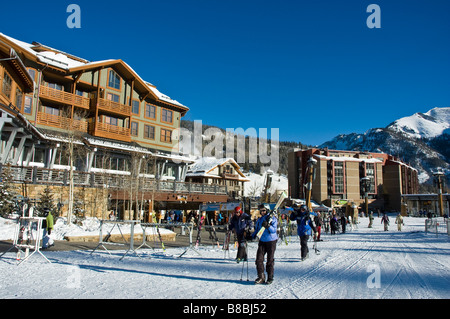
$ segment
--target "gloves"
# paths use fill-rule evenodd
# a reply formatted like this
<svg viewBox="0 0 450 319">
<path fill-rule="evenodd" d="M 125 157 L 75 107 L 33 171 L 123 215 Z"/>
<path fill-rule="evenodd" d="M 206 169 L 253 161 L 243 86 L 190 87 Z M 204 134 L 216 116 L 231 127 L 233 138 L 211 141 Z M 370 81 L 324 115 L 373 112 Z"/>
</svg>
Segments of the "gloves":
<svg viewBox="0 0 450 319">
<path fill-rule="evenodd" d="M 269 224 L 267 220 L 264 220 L 262 224 L 262 227 L 267 228 L 268 228 Z"/>
</svg>

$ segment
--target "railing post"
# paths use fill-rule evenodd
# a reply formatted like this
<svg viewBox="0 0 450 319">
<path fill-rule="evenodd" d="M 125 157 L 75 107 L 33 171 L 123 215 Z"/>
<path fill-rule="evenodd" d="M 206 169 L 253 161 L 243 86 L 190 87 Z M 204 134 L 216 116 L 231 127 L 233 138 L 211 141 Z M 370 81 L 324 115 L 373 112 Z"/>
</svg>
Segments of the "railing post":
<svg viewBox="0 0 450 319">
<path fill-rule="evenodd" d="M 32 184 L 36 184 L 37 178 L 37 168 L 35 165 L 32 170 L 32 174 L 31 178 Z"/>
</svg>

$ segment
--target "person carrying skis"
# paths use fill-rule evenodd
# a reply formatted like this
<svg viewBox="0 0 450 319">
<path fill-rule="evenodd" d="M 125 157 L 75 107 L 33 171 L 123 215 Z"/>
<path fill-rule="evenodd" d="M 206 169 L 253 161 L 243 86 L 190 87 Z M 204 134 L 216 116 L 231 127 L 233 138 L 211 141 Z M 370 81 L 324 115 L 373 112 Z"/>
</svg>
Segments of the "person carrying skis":
<svg viewBox="0 0 450 319">
<path fill-rule="evenodd" d="M 399 212 L 398 215 L 397 215 L 395 223 L 397 224 L 398 230 L 399 231 L 403 230 L 402 229 L 402 225 L 404 225 L 403 218 L 401 214 Z"/>
<path fill-rule="evenodd" d="M 268 278 L 266 284 L 270 284 L 273 282 L 274 272 L 274 256 L 278 239 L 277 230 L 277 225 L 278 221 L 275 215 L 270 218 L 268 214 L 269 208 L 262 204 L 258 206 L 261 216 L 257 221 L 255 226 L 255 230 L 252 235 L 253 239 L 263 226 L 265 229 L 259 240 L 255 263 L 256 265 L 258 277 L 255 281 L 255 284 L 261 284 L 265 282 L 264 261 L 264 255 L 267 254 L 266 270 Z"/>
<path fill-rule="evenodd" d="M 236 260 L 239 264 L 240 261 L 247 261 L 246 236 L 246 235 L 250 233 L 250 229 L 253 228 L 253 223 L 250 216 L 242 211 L 242 209 L 239 205 L 235 209 L 235 213 L 233 217 L 232 217 L 230 221 L 228 230 L 231 231 L 234 229 L 237 237 L 238 243 L 238 248 Z"/>
<path fill-rule="evenodd" d="M 305 205 L 301 205 L 300 210 L 293 209 L 295 210 L 290 214 L 290 219 L 297 222 L 297 232 L 300 238 L 301 252 L 301 259 L 302 261 L 309 257 L 309 253 L 308 255 L 309 250 L 307 244 L 309 238 L 313 231 L 317 238 L 316 226 L 311 218 L 310 213 Z"/>
<path fill-rule="evenodd" d="M 388 231 L 389 222 L 389 218 L 386 213 L 383 213 L 383 218 L 382 216 L 381 223 L 385 224 L 384 225 L 384 231 Z"/>
</svg>

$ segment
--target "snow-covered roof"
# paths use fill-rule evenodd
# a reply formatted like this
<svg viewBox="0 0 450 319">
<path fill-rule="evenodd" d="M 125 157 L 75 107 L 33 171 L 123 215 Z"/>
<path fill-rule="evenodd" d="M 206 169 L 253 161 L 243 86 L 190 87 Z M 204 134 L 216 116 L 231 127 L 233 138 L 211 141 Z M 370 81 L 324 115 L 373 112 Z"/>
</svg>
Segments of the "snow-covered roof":
<svg viewBox="0 0 450 319">
<path fill-rule="evenodd" d="M 239 180 L 244 181 L 248 181 L 244 174 L 240 171 L 240 167 L 237 163 L 233 158 L 223 158 L 207 157 L 203 157 L 197 160 L 196 160 L 194 164 L 190 165 L 186 176 L 191 177 L 201 177 L 222 178 L 218 175 L 211 172 L 218 166 L 223 166 L 224 164 L 229 163 L 233 165 L 236 169 L 236 171 L 239 175 Z"/>
<path fill-rule="evenodd" d="M 10 41 L 27 53 L 31 55 L 39 62 L 70 72 L 81 69 L 90 68 L 100 65 L 111 63 L 121 63 L 129 69 L 133 74 L 142 84 L 143 89 L 148 90 L 158 99 L 163 102 L 169 103 L 183 108 L 188 111 L 190 108 L 162 93 L 152 84 L 142 79 L 137 72 L 135 72 L 131 66 L 122 60 L 114 59 L 110 59 L 98 61 L 89 61 L 41 44 L 37 43 L 30 44 L 13 38 L 0 32 L 0 36 Z"/>
</svg>

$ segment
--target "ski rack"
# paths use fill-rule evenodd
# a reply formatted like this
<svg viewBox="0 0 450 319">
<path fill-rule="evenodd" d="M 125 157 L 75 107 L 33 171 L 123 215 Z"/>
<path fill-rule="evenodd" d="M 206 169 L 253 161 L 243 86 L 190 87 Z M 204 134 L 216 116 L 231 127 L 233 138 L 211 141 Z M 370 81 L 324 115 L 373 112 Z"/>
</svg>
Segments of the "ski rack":
<svg viewBox="0 0 450 319">
<path fill-rule="evenodd" d="M 101 246 L 105 250 L 111 255 L 109 251 L 103 244 L 112 245 L 118 245 L 127 246 L 128 244 L 128 249 L 120 259 L 121 260 L 131 251 L 135 253 L 139 258 L 140 256 L 136 253 L 136 249 L 134 247 L 134 225 L 141 222 L 137 220 L 100 220 L 99 235 L 99 243 L 90 254 L 91 255 L 95 251 Z M 118 243 L 108 242 L 113 230 L 116 226 L 117 227 L 125 243 Z M 120 227 L 120 226 L 125 224 L 129 224 L 131 228 L 130 233 L 130 240 L 128 243 L 125 238 Z M 112 228 L 108 232 L 104 239 L 103 237 L 103 225 L 106 224 L 114 224 Z"/>
<path fill-rule="evenodd" d="M 0 255 L 1 257 L 8 252 L 15 248 L 17 248 L 19 255 L 23 248 L 26 248 L 26 253 L 25 258 L 19 261 L 18 265 L 29 259 L 33 254 L 37 253 L 43 257 L 47 262 L 51 263 L 40 250 L 41 246 L 42 223 L 45 218 L 41 217 L 20 217 L 17 224 L 14 239 L 13 244 L 7 251 Z M 26 227 L 30 233 L 28 235 L 27 241 L 31 240 L 34 241 L 34 244 L 26 243 L 19 242 L 19 235 L 21 227 Z M 34 231 L 33 223 L 36 223 L 36 235 L 33 239 L 33 229 Z M 30 249 L 34 250 L 31 254 L 27 254 Z"/>
<path fill-rule="evenodd" d="M 200 255 L 200 254 L 196 249 L 192 248 L 193 246 L 192 232 L 193 224 L 191 223 L 142 223 L 139 225 L 143 226 L 143 243 L 137 249 L 142 248 L 140 247 L 145 246 L 154 249 L 146 244 L 145 228 L 148 227 L 155 227 L 153 228 L 160 227 L 166 228 L 173 227 L 184 227 L 188 230 L 189 234 L 189 245 L 186 249 L 179 257 L 182 257 L 187 251 L 191 249 L 195 251 Z M 156 239 L 156 234 L 154 234 L 154 235 Z"/>
</svg>

